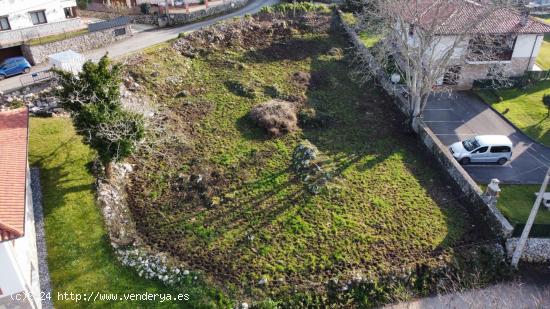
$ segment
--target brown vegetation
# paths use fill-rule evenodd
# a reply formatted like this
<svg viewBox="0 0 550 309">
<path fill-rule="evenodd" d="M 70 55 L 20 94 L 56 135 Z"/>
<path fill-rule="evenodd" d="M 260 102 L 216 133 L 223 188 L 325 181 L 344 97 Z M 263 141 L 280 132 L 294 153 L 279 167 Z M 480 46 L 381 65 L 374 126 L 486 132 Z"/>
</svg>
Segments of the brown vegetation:
<svg viewBox="0 0 550 309">
<path fill-rule="evenodd" d="M 250 115 L 251 119 L 259 126 L 263 128 L 272 136 L 280 136 L 297 129 L 297 123 L 296 108 L 294 104 L 286 101 L 278 100 L 270 100 L 270 101 L 257 105 L 251 110 Z"/>
</svg>

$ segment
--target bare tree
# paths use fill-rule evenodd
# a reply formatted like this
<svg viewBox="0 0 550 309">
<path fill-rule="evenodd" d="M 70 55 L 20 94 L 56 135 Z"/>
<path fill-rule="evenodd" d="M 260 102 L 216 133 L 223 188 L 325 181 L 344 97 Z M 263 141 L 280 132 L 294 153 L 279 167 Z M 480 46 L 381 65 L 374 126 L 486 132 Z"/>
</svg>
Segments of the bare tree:
<svg viewBox="0 0 550 309">
<path fill-rule="evenodd" d="M 358 28 L 366 33 L 372 39 L 380 39 L 371 49 L 372 53 L 382 65 L 400 75 L 405 85 L 403 91 L 408 100 L 411 124 L 421 116 L 430 95 L 437 85 L 455 83 L 460 73 L 458 65 L 467 61 L 486 61 L 501 57 L 511 56 L 511 49 L 509 43 L 513 36 L 501 35 L 494 35 L 490 32 L 494 22 L 493 14 L 502 10 L 512 10 L 512 4 L 506 1 L 428 0 L 363 0 L 363 10 L 357 14 L 359 18 Z M 494 78 L 503 78 L 507 76 L 505 66 L 495 66 L 493 70 Z"/>
</svg>

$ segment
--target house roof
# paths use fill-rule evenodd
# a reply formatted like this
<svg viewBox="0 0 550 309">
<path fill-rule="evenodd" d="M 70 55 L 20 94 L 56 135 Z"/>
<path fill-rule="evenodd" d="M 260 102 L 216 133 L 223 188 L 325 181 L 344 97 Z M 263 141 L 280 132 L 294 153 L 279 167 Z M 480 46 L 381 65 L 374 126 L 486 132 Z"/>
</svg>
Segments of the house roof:
<svg viewBox="0 0 550 309">
<path fill-rule="evenodd" d="M 10 240 L 24 236 L 26 192 L 27 155 L 28 135 L 28 111 L 25 107 L 20 109 L 0 112 L 0 241 Z"/>
<path fill-rule="evenodd" d="M 483 5 L 478 2 L 467 0 L 450 0 L 446 1 L 430 0 L 410 0 L 408 4 L 399 8 L 409 23 L 413 23 L 418 25 L 423 28 L 432 29 L 438 34 L 539 34 L 550 33 L 550 26 L 544 22 L 531 16 L 528 16 L 526 22 L 522 25 L 523 14 L 515 9 L 508 7 L 497 7 L 489 5 Z"/>
</svg>

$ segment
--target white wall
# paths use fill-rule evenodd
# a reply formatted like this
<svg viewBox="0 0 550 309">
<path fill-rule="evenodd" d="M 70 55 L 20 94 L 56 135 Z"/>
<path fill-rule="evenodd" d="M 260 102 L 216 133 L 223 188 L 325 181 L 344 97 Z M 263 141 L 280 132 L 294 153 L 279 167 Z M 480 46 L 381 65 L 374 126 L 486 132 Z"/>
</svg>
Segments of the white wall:
<svg viewBox="0 0 550 309">
<path fill-rule="evenodd" d="M 450 51 L 451 48 L 454 48 L 453 53 L 450 59 L 458 59 L 464 56 L 467 51 L 469 39 L 469 37 L 463 37 L 453 36 L 447 35 L 449 36 L 441 36 L 437 38 L 434 42 L 435 48 L 434 52 L 437 57 L 441 57 L 445 54 Z M 456 42 L 461 39 L 463 41 Z"/>
<path fill-rule="evenodd" d="M 76 6 L 76 0 L 4 0 L 0 0 L 0 16 L 8 16 L 11 28 L 13 30 L 30 27 L 34 26 L 29 13 L 30 11 L 45 10 L 47 22 L 50 23 L 63 21 L 66 19 L 63 8 Z"/>
<path fill-rule="evenodd" d="M 543 39 L 543 35 L 529 34 L 523 35 L 518 35 L 515 45 L 514 50 L 512 57 L 515 58 L 529 58 L 538 56 Z"/>
<path fill-rule="evenodd" d="M 41 308 L 40 295 L 40 287 L 36 241 L 36 236 L 34 222 L 34 214 L 32 200 L 32 192 L 30 186 L 29 174 L 27 172 L 27 180 L 25 222 L 25 232 L 24 236 L 13 241 L 5 241 L 0 243 L 0 282 L 0 286 L 4 295 L 0 295 L 0 299 L 19 292 L 24 291 L 36 297 L 35 303 L 37 308 Z M 26 289 L 29 287 L 30 291 Z"/>
</svg>

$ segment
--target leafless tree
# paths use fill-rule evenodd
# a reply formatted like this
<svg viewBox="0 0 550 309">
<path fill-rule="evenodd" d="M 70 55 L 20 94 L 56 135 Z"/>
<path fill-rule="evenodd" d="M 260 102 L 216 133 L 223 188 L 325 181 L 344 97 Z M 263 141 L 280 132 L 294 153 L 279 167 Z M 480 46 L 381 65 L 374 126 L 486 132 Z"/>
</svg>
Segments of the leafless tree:
<svg viewBox="0 0 550 309">
<path fill-rule="evenodd" d="M 377 60 L 388 70 L 398 74 L 404 83 L 403 92 L 408 101 L 411 124 L 421 116 L 430 95 L 439 84 L 453 84 L 457 80 L 460 68 L 456 65 L 468 61 L 486 61 L 500 56 L 505 57 L 510 52 L 509 37 L 491 35 L 491 15 L 500 10 L 509 10 L 517 6 L 513 1 L 481 0 L 476 1 L 458 0 L 363 0 L 363 11 L 356 14 L 359 20 L 357 30 L 366 32 L 370 40 L 380 39 L 370 50 Z M 507 76 L 505 67 L 494 65 L 494 78 L 502 78 Z M 368 71 L 365 67 L 358 68 L 364 73 Z"/>
</svg>

